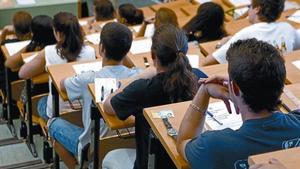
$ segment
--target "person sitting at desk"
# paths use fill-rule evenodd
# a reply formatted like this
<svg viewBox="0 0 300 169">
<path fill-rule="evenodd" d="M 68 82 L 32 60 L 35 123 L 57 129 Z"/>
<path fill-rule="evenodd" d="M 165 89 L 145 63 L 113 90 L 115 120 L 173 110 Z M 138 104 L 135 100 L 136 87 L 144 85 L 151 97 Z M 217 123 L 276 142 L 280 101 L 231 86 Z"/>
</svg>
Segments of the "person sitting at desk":
<svg viewBox="0 0 300 169">
<path fill-rule="evenodd" d="M 74 155 L 80 157 L 80 153 L 82 149 L 90 140 L 90 127 L 91 123 L 90 116 L 91 112 L 92 97 L 88 90 L 88 83 L 94 83 L 94 78 L 111 78 L 124 79 L 135 75 L 142 71 L 140 70 L 142 69 L 130 68 L 125 67 L 122 63 L 130 49 L 132 42 L 132 32 L 126 26 L 116 22 L 112 22 L 105 25 L 102 30 L 100 37 L 99 52 L 103 59 L 102 61 L 103 67 L 100 71 L 96 72 L 91 71 L 87 72 L 67 78 L 61 82 L 61 89 L 66 92 L 70 101 L 80 99 L 83 101 L 82 120 L 85 128 L 81 128 L 61 118 L 55 118 L 49 125 L 48 123 L 50 136 L 59 142 L 69 151 Z M 107 134 L 108 130 L 103 120 L 100 124 L 100 136 L 103 137 Z"/>
<path fill-rule="evenodd" d="M 198 87 L 197 83 L 197 79 L 193 72 L 186 54 L 188 50 L 188 42 L 185 32 L 174 26 L 169 24 L 165 24 L 156 29 L 152 41 L 151 53 L 155 68 L 150 67 L 134 79 L 139 79 L 127 85 L 123 86 L 107 98 L 104 104 L 104 112 L 110 115 L 115 116 L 122 120 L 127 119 L 131 115 L 135 116 L 135 128 L 136 150 L 136 158 L 135 162 L 131 161 L 122 162 L 119 166 L 117 161 L 118 157 L 112 157 L 108 154 L 109 159 L 104 160 L 103 164 L 103 168 L 115 168 L 112 166 L 117 166 L 123 168 L 133 168 L 133 162 L 134 164 L 134 168 L 141 169 L 148 169 L 148 138 L 150 127 L 143 115 L 143 109 L 147 107 L 155 106 L 184 101 L 192 99 Z M 113 153 L 118 155 L 123 153 Z"/>
<path fill-rule="evenodd" d="M 240 40 L 231 45 L 226 55 L 228 62 L 228 68 L 229 78 L 219 76 L 201 80 L 202 84 L 187 111 L 181 123 L 176 144 L 179 154 L 186 159 L 192 168 L 214 169 L 218 168 L 227 169 L 245 169 L 249 168 L 247 160 L 248 156 L 298 146 L 297 142 L 300 138 L 300 116 L 294 113 L 284 114 L 277 110 L 280 97 L 283 91 L 286 75 L 286 71 L 283 58 L 280 52 L 273 46 L 265 42 L 253 39 L 247 40 Z M 205 121 L 205 117 L 210 98 L 221 99 L 227 106 L 228 111 L 231 112 L 229 101 L 232 101 L 237 113 L 241 114 L 243 122 L 242 126 L 237 130 L 233 130 L 228 128 L 221 130 L 209 131 L 202 133 Z"/>
<path fill-rule="evenodd" d="M 150 20 L 145 20 L 142 25 L 139 32 L 137 33 L 136 37 L 144 37 L 147 26 L 148 25 L 153 22 L 154 22 L 154 29 L 150 37 L 146 37 L 149 38 L 151 38 L 152 37 L 155 30 L 156 27 L 157 29 L 160 25 L 167 24 L 171 24 L 177 27 L 178 27 L 178 20 L 175 12 L 172 10 L 168 8 L 162 7 L 163 8 L 159 8 L 159 9 L 155 14 L 155 18 L 150 18 Z"/>
<path fill-rule="evenodd" d="M 119 6 L 117 18 L 118 22 L 124 24 L 128 26 L 132 26 L 142 24 L 143 20 L 144 22 L 144 18 L 143 11 L 141 10 L 136 8 L 133 4 L 127 3 Z"/>
<path fill-rule="evenodd" d="M 57 41 L 57 44 L 46 46 L 32 61 L 27 63 L 23 65 L 19 71 L 19 77 L 22 79 L 28 79 L 38 75 L 45 72 L 45 66 L 56 64 L 61 64 L 74 61 L 95 60 L 95 50 L 91 47 L 84 44 L 83 39 L 83 33 L 81 30 L 77 17 L 70 13 L 64 12 L 60 12 L 54 16 L 54 21 L 53 26 L 54 30 L 54 34 Z M 49 95 L 41 98 L 38 103 L 38 112 L 41 118 L 47 121 L 48 119 L 53 117 L 53 113 L 51 87 L 51 80 L 49 77 Z M 68 103 L 64 103 L 60 98 L 60 111 L 64 108 L 69 109 Z"/>
<path fill-rule="evenodd" d="M 94 9 L 95 17 L 95 21 L 99 22 L 100 21 L 106 21 L 114 19 L 116 15 L 115 10 L 111 1 L 109 0 L 94 0 Z"/>
<path fill-rule="evenodd" d="M 226 53 L 230 46 L 232 44 L 237 41 L 251 38 L 255 38 L 259 40 L 262 40 L 271 44 L 284 53 L 293 51 L 294 50 L 300 48 L 300 38 L 298 34 L 294 28 L 289 24 L 285 22 L 276 22 L 280 17 L 284 9 L 284 0 L 252 0 L 250 8 L 248 12 L 248 20 L 252 25 L 245 28 L 236 33 L 232 38 L 223 44 L 221 44 L 222 46 L 214 52 L 208 56 L 206 58 L 203 62 L 203 66 L 221 63 L 227 63 L 226 58 Z"/>
<path fill-rule="evenodd" d="M 216 40 L 220 39 L 226 36 L 226 32 L 224 29 L 224 24 L 225 16 L 223 8 L 219 5 L 213 2 L 207 2 L 200 5 L 197 11 L 197 13 L 188 23 L 184 25 L 182 29 L 185 30 L 188 37 L 189 41 L 193 41 L 195 40 L 199 42 L 199 43 L 204 42 Z"/>
</svg>

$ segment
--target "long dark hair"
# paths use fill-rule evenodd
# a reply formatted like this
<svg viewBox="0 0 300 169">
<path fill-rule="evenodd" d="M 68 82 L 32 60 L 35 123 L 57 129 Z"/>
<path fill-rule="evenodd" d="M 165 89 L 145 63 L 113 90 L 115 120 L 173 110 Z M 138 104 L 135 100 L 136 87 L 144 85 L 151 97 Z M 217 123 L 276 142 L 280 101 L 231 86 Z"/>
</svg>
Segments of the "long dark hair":
<svg viewBox="0 0 300 169">
<path fill-rule="evenodd" d="M 202 42 L 220 39 L 226 35 L 226 33 L 223 27 L 225 16 L 223 8 L 219 5 L 215 3 L 211 2 L 208 2 L 203 4 L 198 8 L 197 15 L 192 18 L 187 24 L 183 26 L 183 30 L 185 30 L 189 37 L 189 40 L 196 40 L 200 42 Z"/>
<path fill-rule="evenodd" d="M 60 32 L 64 36 L 60 37 L 63 38 L 58 42 L 56 46 L 57 52 L 61 57 L 62 58 L 67 60 L 68 62 L 77 60 L 81 51 L 83 44 L 83 34 L 78 21 L 77 17 L 70 13 L 64 12 L 60 12 L 54 16 L 54 28 L 56 32 Z"/>
<path fill-rule="evenodd" d="M 137 8 L 132 4 L 128 3 L 120 5 L 118 10 L 120 17 L 125 18 L 127 22 L 128 25 L 133 25 L 142 24 L 142 23 L 144 20 L 144 16 L 143 11 Z"/>
<path fill-rule="evenodd" d="M 52 18 L 46 15 L 38 15 L 32 19 L 31 26 L 31 31 L 33 35 L 31 41 L 26 48 L 26 52 L 31 52 L 36 50 L 40 50 L 44 48 L 45 46 L 55 44 L 56 42 L 56 40 L 53 33 L 53 22 Z"/>
<path fill-rule="evenodd" d="M 165 24 L 156 29 L 154 35 L 152 39 L 152 51 L 156 56 L 161 66 L 167 68 L 166 76 L 163 81 L 163 87 L 164 91 L 168 94 L 172 102 L 176 102 L 181 101 L 188 100 L 193 98 L 197 90 L 197 83 L 196 76 L 192 72 L 192 68 L 186 55 L 188 48 L 188 42 L 185 33 L 181 30 L 170 24 Z"/>
</svg>

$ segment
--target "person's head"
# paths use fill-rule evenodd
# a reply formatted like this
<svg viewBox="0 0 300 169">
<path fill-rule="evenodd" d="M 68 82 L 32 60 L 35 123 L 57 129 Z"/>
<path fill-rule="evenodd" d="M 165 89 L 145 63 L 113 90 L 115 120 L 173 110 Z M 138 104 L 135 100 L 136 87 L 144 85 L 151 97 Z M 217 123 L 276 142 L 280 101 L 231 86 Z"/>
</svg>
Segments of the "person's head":
<svg viewBox="0 0 300 169">
<path fill-rule="evenodd" d="M 284 9 L 284 6 L 285 0 L 252 0 L 252 4 L 251 5 L 248 13 L 249 17 L 249 21 L 252 23 L 255 23 L 260 21 L 269 23 L 274 22 L 278 19 L 279 19 Z"/>
<path fill-rule="evenodd" d="M 144 21 L 144 17 L 143 12 L 142 10 L 136 8 L 133 4 L 127 3 L 119 6 L 118 13 L 118 22 L 123 23 L 121 24 L 131 25 L 135 25 L 140 24 Z"/>
<path fill-rule="evenodd" d="M 20 12 L 16 12 L 13 16 L 13 18 L 12 20 L 15 31 L 16 36 L 20 39 L 24 39 L 25 36 L 30 38 L 31 31 L 30 30 L 31 23 L 32 19 L 32 17 L 28 12 L 22 11 L 18 11 Z"/>
<path fill-rule="evenodd" d="M 56 40 L 53 33 L 53 22 L 52 18 L 46 15 L 38 15 L 32 19 L 31 25 L 31 29 L 32 37 L 30 44 L 27 46 L 26 51 L 28 52 L 36 50 L 40 50 L 44 48 L 44 47 L 48 45 L 55 44 L 56 42 Z"/>
<path fill-rule="evenodd" d="M 222 38 L 226 33 L 225 32 L 223 28 L 225 17 L 224 11 L 222 7 L 219 5 L 210 1 L 199 6 L 196 16 L 193 17 L 187 24 L 183 26 L 183 28 L 186 32 L 186 33 L 196 37 L 196 39 L 201 39 L 204 41 L 214 40 Z"/>
<path fill-rule="evenodd" d="M 155 30 L 154 35 L 152 39 L 152 43 L 151 52 L 154 63 L 157 68 L 160 67 L 165 70 L 166 75 L 163 83 L 163 87 L 164 91 L 168 93 L 171 100 L 175 102 L 176 101 L 180 101 L 188 99 L 192 99 L 197 89 L 197 84 L 195 75 L 192 73 L 192 69 L 188 59 L 186 55 L 188 48 L 188 43 L 187 38 L 184 32 L 178 28 L 170 24 L 164 24 Z"/>
<path fill-rule="evenodd" d="M 133 37 L 132 33 L 128 27 L 120 23 L 114 22 L 110 22 L 105 25 L 102 30 L 100 37 L 100 48 L 99 48 L 101 56 L 106 59 L 116 61 L 122 61 L 130 49 L 132 42 Z"/>
<path fill-rule="evenodd" d="M 274 111 L 279 102 L 279 99 L 283 89 L 286 76 L 286 71 L 284 61 L 280 52 L 276 48 L 269 44 L 265 42 L 254 39 L 249 39 L 247 40 L 240 40 L 233 44 L 231 46 L 227 52 L 226 56 L 228 61 L 228 70 L 230 81 L 229 86 L 230 96 L 236 104 L 242 104 L 247 106 L 249 111 L 256 113 L 263 111 Z"/>
<path fill-rule="evenodd" d="M 110 20 L 115 18 L 115 10 L 111 1 L 109 0 L 94 0 L 94 8 L 96 21 L 103 21 Z"/>
<path fill-rule="evenodd" d="M 157 28 L 161 25 L 166 24 L 171 24 L 177 27 L 178 27 L 178 24 L 177 17 L 174 11 L 168 8 L 165 8 L 163 7 L 159 9 L 155 14 L 155 23 L 154 21 L 155 28 Z"/>
<path fill-rule="evenodd" d="M 57 41 L 57 45 L 56 46 L 58 54 L 64 59 L 68 61 L 74 61 L 78 58 L 82 48 L 83 44 L 83 34 L 78 21 L 77 17 L 70 13 L 64 12 L 60 12 L 54 16 L 54 24 L 53 22 L 54 28 L 54 34 Z"/>
</svg>

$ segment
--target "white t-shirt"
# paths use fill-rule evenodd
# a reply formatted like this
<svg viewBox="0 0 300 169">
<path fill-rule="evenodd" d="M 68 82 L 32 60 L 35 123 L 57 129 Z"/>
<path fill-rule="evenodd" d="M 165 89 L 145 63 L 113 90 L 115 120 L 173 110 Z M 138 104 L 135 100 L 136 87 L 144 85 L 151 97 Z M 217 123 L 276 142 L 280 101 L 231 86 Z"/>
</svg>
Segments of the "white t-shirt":
<svg viewBox="0 0 300 169">
<path fill-rule="evenodd" d="M 230 45 L 239 40 L 243 40 L 253 38 L 267 42 L 283 52 L 284 53 L 290 52 L 296 49 L 300 49 L 300 37 L 296 30 L 289 24 L 285 22 L 276 22 L 270 23 L 262 22 L 260 23 L 254 24 L 243 29 L 237 33 L 225 44 L 219 49 L 215 51 L 212 55 L 219 63 L 227 63 L 226 57 L 226 53 L 230 46 Z"/>
<path fill-rule="evenodd" d="M 45 47 L 45 53 L 46 67 L 50 65 L 58 64 L 62 64 L 67 63 L 67 59 L 63 59 L 57 54 L 56 45 L 50 45 Z M 77 61 L 81 61 L 94 60 L 96 59 L 95 54 L 95 50 L 91 47 L 86 45 L 84 46 L 83 46 L 78 58 Z M 52 103 L 51 84 L 51 78 L 49 78 L 49 93 L 47 101 L 47 116 L 50 118 L 54 117 L 53 116 L 52 110 L 53 112 Z M 62 101 L 62 100 L 59 96 L 59 102 L 60 112 L 64 110 L 68 110 L 69 108 L 68 104 Z"/>
</svg>

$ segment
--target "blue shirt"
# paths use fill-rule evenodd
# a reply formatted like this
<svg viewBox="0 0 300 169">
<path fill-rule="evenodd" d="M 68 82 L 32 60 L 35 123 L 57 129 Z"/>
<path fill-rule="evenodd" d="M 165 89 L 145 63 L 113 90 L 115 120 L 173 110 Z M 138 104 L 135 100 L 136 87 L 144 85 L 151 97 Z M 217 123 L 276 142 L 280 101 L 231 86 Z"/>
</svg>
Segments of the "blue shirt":
<svg viewBox="0 0 300 169">
<path fill-rule="evenodd" d="M 193 169 L 248 169 L 249 167 L 247 162 L 248 156 L 272 151 L 300 146 L 300 115 L 292 114 L 275 113 L 268 118 L 248 120 L 244 122 L 240 129 L 235 131 L 229 128 L 217 131 L 207 131 L 202 134 L 188 143 L 187 143 L 185 151 L 186 156 L 189 163 Z"/>
</svg>

